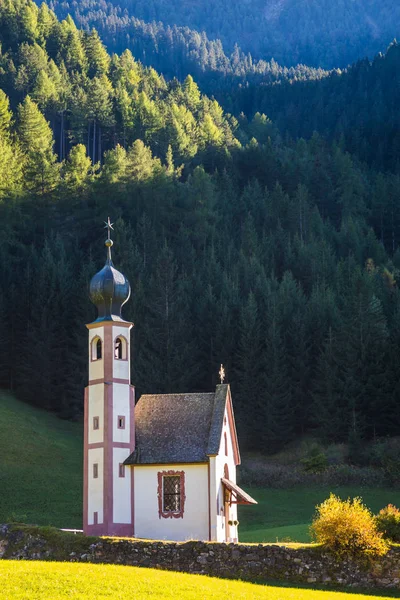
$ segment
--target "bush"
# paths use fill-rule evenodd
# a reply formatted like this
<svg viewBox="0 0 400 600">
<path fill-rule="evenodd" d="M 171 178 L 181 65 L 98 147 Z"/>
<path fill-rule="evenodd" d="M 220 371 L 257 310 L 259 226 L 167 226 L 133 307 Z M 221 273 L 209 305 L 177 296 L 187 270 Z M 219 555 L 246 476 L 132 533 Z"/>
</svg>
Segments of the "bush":
<svg viewBox="0 0 400 600">
<path fill-rule="evenodd" d="M 383 538 L 382 534 L 378 531 L 374 516 L 362 502 L 361 498 L 342 500 L 332 493 L 329 498 L 320 505 L 316 507 L 317 513 L 311 527 L 311 531 L 313 538 L 339 557 L 367 558 L 384 555 L 388 550 L 388 545 Z"/>
<path fill-rule="evenodd" d="M 326 455 L 322 452 L 321 448 L 317 444 L 311 445 L 311 447 L 306 457 L 301 460 L 305 471 L 311 473 L 320 473 L 325 471 L 328 465 L 327 459 Z"/>
<path fill-rule="evenodd" d="M 393 542 L 400 542 L 400 510 L 390 503 L 388 506 L 381 510 L 375 519 L 378 531 L 382 533 L 383 537 Z"/>
</svg>

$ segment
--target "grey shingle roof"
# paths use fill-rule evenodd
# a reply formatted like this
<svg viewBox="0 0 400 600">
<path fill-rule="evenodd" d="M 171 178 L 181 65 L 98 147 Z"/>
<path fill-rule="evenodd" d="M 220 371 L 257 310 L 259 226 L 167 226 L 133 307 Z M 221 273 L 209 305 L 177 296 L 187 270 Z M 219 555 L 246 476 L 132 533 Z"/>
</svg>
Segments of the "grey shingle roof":
<svg viewBox="0 0 400 600">
<path fill-rule="evenodd" d="M 228 385 L 219 385 L 214 393 L 142 395 L 135 408 L 135 418 L 136 450 L 126 459 L 125 464 L 157 464 L 206 462 L 209 454 L 217 454 L 219 450 Z"/>
</svg>

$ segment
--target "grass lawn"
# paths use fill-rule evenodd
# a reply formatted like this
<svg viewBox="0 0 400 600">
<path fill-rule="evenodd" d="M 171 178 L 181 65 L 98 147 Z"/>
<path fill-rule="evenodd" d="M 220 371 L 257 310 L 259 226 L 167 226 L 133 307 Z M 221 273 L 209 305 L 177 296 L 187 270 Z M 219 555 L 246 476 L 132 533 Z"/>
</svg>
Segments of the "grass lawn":
<svg viewBox="0 0 400 600">
<path fill-rule="evenodd" d="M 48 413 L 16 400 L 11 394 L 0 392 L 0 524 L 11 520 L 44 525 L 51 525 L 67 528 L 82 528 L 82 425 L 61 420 Z"/>
<path fill-rule="evenodd" d="M 189 600 L 224 600 L 228 598 L 245 600 L 249 599 L 266 600 L 358 600 L 376 597 L 372 594 L 314 590 L 304 588 L 282 587 L 275 585 L 261 585 L 157 570 L 111 565 L 94 565 L 90 564 L 17 561 L 0 561 L 1 600 L 101 600 L 105 599 L 120 600 L 138 599 Z M 390 593 L 382 592 L 378 594 L 383 599 L 393 597 Z"/>
<path fill-rule="evenodd" d="M 18 401 L 10 394 L 0 392 L 0 523 L 13 520 L 28 523 L 68 528 L 82 528 L 82 425 L 61 420 L 48 413 Z M 345 498 L 360 495 L 371 509 L 375 512 L 390 503 L 400 506 L 400 492 L 395 490 L 371 489 L 362 489 L 358 487 L 345 487 L 331 490 L 319 487 L 282 490 L 267 488 L 244 488 L 260 503 L 256 506 L 239 506 L 240 540 L 244 542 L 309 541 L 308 529 L 316 504 L 322 502 L 332 491 Z"/>
<path fill-rule="evenodd" d="M 400 506 L 400 491 L 391 489 L 378 489 L 346 486 L 334 488 L 311 487 L 286 490 L 262 488 L 246 488 L 247 492 L 257 500 L 259 504 L 255 506 L 239 506 L 240 542 L 266 542 L 287 541 L 310 542 L 309 528 L 314 512 L 314 507 L 328 497 L 330 492 L 334 493 L 343 498 L 361 496 L 365 504 L 375 513 L 385 506 L 390 503 Z"/>
</svg>

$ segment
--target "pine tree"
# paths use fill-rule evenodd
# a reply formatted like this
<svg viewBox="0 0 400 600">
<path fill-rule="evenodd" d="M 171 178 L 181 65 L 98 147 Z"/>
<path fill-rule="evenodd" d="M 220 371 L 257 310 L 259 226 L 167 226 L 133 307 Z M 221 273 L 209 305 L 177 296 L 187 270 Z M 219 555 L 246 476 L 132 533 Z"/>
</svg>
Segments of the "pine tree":
<svg viewBox="0 0 400 600">
<path fill-rule="evenodd" d="M 92 29 L 90 33 L 85 35 L 84 39 L 84 43 L 87 60 L 88 61 L 89 77 L 99 76 L 108 74 L 110 66 L 110 58 L 96 30 Z"/>
<path fill-rule="evenodd" d="M 21 143 L 22 150 L 26 158 L 24 169 L 24 182 L 28 190 L 36 194 L 43 195 L 52 191 L 58 183 L 59 169 L 56 163 L 56 156 L 53 151 L 53 141 L 52 130 L 40 112 L 36 104 L 27 96 L 23 102 L 18 108 L 18 131 Z"/>
</svg>

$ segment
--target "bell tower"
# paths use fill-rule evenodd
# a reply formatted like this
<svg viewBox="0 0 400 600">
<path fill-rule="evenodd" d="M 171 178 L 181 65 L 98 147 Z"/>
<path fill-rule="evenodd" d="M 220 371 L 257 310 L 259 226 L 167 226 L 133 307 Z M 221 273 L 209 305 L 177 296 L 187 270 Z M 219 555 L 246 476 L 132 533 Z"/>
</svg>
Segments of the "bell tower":
<svg viewBox="0 0 400 600">
<path fill-rule="evenodd" d="M 133 536 L 133 473 L 123 463 L 135 448 L 134 413 L 134 388 L 130 384 L 130 331 L 133 325 L 121 317 L 122 306 L 129 300 L 131 289 L 125 276 L 114 268 L 111 256 L 112 241 L 111 236 L 112 225 L 109 218 L 106 224 L 108 235 L 106 242 L 107 256 L 105 267 L 92 278 L 90 285 L 90 299 L 97 308 L 98 318 L 87 326 L 89 333 L 88 346 L 89 382 L 85 389 L 84 410 L 84 492 L 83 525 L 84 533 L 90 535 Z"/>
</svg>

